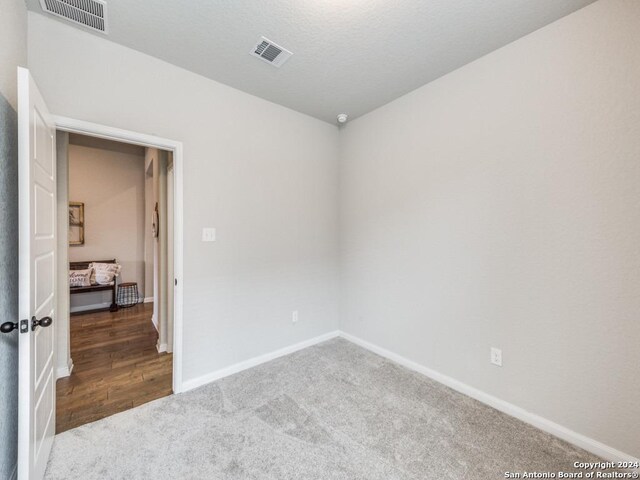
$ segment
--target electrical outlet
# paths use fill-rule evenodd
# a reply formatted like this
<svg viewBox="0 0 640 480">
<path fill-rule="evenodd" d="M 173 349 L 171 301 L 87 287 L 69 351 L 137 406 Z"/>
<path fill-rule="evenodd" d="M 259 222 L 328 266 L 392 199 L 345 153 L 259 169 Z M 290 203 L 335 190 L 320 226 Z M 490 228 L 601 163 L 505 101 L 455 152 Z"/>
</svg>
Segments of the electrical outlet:
<svg viewBox="0 0 640 480">
<path fill-rule="evenodd" d="M 491 347 L 490 354 L 490 362 L 495 365 L 501 367 L 502 365 L 502 350 L 494 347 Z"/>
<path fill-rule="evenodd" d="M 205 242 L 214 242 L 216 239 L 216 232 L 215 228 L 206 227 L 202 229 L 202 241 Z"/>
<path fill-rule="evenodd" d="M 292 314 L 292 323 L 297 323 L 299 319 L 298 312 L 299 311 L 293 311 Z"/>
</svg>

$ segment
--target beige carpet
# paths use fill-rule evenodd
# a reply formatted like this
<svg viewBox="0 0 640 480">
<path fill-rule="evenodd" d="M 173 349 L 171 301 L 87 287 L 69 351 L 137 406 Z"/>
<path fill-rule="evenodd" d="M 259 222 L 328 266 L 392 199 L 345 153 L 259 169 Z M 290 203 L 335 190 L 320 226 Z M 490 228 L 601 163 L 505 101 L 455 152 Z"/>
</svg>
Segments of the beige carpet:
<svg viewBox="0 0 640 480">
<path fill-rule="evenodd" d="M 240 373 L 187 393 L 164 398 L 143 406 L 61 434 L 56 437 L 46 476 L 50 479 L 274 479 L 342 479 L 349 480 L 438 479 L 465 479 L 484 480 L 505 478 L 505 472 L 539 471 L 544 472 L 571 471 L 574 461 L 599 461 L 596 457 L 467 397 L 341 339 L 335 339 Z"/>
</svg>

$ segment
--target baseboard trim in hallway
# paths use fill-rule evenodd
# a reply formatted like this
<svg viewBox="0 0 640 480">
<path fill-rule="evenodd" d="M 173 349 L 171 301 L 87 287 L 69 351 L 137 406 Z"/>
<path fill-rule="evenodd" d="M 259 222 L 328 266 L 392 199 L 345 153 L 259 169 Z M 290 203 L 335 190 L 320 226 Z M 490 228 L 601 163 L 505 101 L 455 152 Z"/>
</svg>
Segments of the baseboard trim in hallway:
<svg viewBox="0 0 640 480">
<path fill-rule="evenodd" d="M 640 462 L 640 460 L 632 456 L 607 445 L 524 409 L 480 390 L 388 350 L 345 332 L 340 331 L 339 336 L 359 346 L 412 370 L 427 376 L 433 380 L 511 416 L 607 460 L 615 462 Z"/>
<path fill-rule="evenodd" d="M 62 378 L 70 376 L 73 370 L 74 366 L 72 359 L 69 359 L 67 366 L 63 367 L 58 367 L 56 370 L 56 380 Z"/>
</svg>

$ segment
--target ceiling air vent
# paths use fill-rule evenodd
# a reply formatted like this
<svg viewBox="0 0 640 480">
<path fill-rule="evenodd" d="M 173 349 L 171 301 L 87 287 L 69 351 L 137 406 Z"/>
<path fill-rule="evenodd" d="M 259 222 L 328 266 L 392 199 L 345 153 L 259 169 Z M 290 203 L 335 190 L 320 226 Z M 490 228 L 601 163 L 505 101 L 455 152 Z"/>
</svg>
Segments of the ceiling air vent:
<svg viewBox="0 0 640 480">
<path fill-rule="evenodd" d="M 106 8 L 106 2 L 103 0 L 39 0 L 44 11 L 66 19 L 72 22 L 103 33 L 107 33 Z"/>
<path fill-rule="evenodd" d="M 250 52 L 251 55 L 255 56 L 272 65 L 278 67 L 282 66 L 293 54 L 293 53 L 269 40 L 262 36 Z"/>
</svg>

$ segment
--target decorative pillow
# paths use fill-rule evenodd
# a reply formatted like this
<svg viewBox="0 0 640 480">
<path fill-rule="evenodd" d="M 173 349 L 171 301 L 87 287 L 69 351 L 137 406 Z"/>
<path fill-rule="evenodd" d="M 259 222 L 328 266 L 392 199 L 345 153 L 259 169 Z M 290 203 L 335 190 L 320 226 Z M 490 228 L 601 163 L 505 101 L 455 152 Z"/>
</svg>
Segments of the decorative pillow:
<svg viewBox="0 0 640 480">
<path fill-rule="evenodd" d="M 121 265 L 117 264 L 109 263 L 99 263 L 94 262 L 88 266 L 94 271 L 91 278 L 92 284 L 104 285 L 110 285 L 119 274 L 121 270 Z"/>
<path fill-rule="evenodd" d="M 85 270 L 73 270 L 69 271 L 69 283 L 70 287 L 86 287 L 91 286 L 91 278 L 93 270 L 90 268 Z"/>
</svg>

